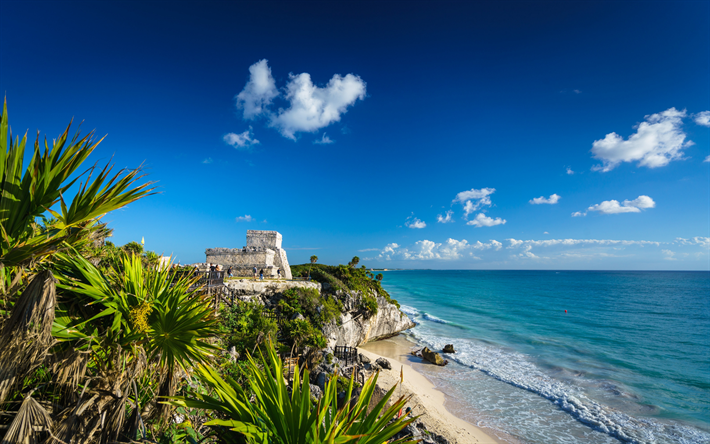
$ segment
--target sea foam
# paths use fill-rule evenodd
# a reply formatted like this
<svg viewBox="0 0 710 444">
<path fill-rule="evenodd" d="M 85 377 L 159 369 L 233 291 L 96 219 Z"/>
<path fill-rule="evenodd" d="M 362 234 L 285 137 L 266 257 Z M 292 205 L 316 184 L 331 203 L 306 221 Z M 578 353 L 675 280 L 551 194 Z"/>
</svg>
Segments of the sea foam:
<svg viewBox="0 0 710 444">
<path fill-rule="evenodd" d="M 427 333 L 422 320 L 438 323 L 446 323 L 446 321 L 409 306 L 405 312 L 403 305 L 403 311 L 416 319 L 417 326 L 409 332 L 415 339 L 435 350 L 441 349 L 445 344 L 454 343 L 457 349 L 457 354 L 446 354 L 447 358 L 467 367 L 477 370 L 500 381 L 531 392 L 549 400 L 580 422 L 623 442 L 644 444 L 677 443 L 691 444 L 710 443 L 710 434 L 697 429 L 674 423 L 666 423 L 647 418 L 637 418 L 605 405 L 588 397 L 580 387 L 553 378 L 533 363 L 529 356 L 500 347 L 457 338 L 435 336 Z"/>
</svg>

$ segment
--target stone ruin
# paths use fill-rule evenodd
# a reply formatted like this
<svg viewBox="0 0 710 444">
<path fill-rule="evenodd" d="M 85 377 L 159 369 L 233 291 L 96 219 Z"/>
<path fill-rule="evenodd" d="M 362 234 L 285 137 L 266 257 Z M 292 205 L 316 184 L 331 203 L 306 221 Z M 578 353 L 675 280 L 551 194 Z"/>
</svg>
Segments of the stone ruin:
<svg viewBox="0 0 710 444">
<path fill-rule="evenodd" d="M 257 267 L 257 271 L 264 270 L 264 277 L 277 277 L 277 270 L 281 268 L 281 276 L 290 280 L 292 276 L 286 253 L 282 248 L 282 235 L 275 231 L 247 230 L 247 245 L 241 249 L 233 248 L 212 248 L 206 250 L 206 262 L 221 265 L 225 271 L 231 266 L 234 276 L 245 277 L 253 277 L 253 268 Z"/>
</svg>

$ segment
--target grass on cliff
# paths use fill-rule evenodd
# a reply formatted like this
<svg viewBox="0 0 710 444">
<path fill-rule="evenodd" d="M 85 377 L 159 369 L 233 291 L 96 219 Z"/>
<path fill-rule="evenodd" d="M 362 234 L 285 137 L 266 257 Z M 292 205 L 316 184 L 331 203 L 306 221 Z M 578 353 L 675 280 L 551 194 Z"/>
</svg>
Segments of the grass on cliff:
<svg viewBox="0 0 710 444">
<path fill-rule="evenodd" d="M 294 277 L 307 277 L 309 272 L 312 280 L 317 282 L 330 284 L 333 292 L 340 290 L 360 291 L 364 295 L 361 302 L 362 308 L 374 315 L 377 311 L 377 302 L 375 298 L 371 296 L 371 289 L 379 296 L 383 297 L 389 302 L 400 308 L 399 303 L 394 299 L 382 288 L 381 284 L 369 270 L 364 266 L 357 268 L 350 266 L 343 265 L 333 266 L 322 264 L 309 264 L 291 266 L 291 272 Z"/>
</svg>

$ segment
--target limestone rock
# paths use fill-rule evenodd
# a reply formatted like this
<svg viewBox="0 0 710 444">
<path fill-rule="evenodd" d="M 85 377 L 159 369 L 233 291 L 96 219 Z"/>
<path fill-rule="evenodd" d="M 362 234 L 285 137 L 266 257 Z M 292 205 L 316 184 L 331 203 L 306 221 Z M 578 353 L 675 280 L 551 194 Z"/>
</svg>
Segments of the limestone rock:
<svg viewBox="0 0 710 444">
<path fill-rule="evenodd" d="M 443 351 L 444 353 L 448 353 L 450 354 L 455 353 L 455 350 L 453 344 L 448 344 L 444 346 Z"/>
<path fill-rule="evenodd" d="M 392 369 L 392 367 L 390 363 L 387 359 L 383 358 L 379 358 L 376 360 L 376 364 L 385 369 L 389 369 L 388 370 Z"/>
<path fill-rule="evenodd" d="M 423 358 L 432 363 L 440 366 L 444 366 L 445 364 L 443 359 L 438 353 L 434 352 L 427 347 L 426 347 L 421 351 Z"/>
<path fill-rule="evenodd" d="M 236 348 L 235 346 L 231 346 L 228 351 L 230 361 L 235 362 L 239 359 L 240 355 L 239 354 L 236 350 Z"/>
<path fill-rule="evenodd" d="M 321 398 L 323 393 L 318 385 L 310 384 L 310 390 L 311 396 L 318 400 Z"/>
<path fill-rule="evenodd" d="M 377 313 L 368 318 L 358 308 L 362 293 L 358 291 L 339 291 L 335 293 L 343 306 L 343 312 L 338 320 L 324 326 L 323 331 L 329 346 L 341 345 L 355 347 L 377 340 L 393 336 L 400 332 L 414 327 L 415 325 L 406 314 L 402 313 L 395 305 L 388 302 L 384 297 L 380 297 L 373 291 L 370 296 L 376 296 L 378 307 Z M 324 288 L 329 288 L 324 283 Z"/>
<path fill-rule="evenodd" d="M 362 364 L 367 364 L 371 363 L 371 359 L 361 353 L 359 355 L 359 359 Z"/>
</svg>

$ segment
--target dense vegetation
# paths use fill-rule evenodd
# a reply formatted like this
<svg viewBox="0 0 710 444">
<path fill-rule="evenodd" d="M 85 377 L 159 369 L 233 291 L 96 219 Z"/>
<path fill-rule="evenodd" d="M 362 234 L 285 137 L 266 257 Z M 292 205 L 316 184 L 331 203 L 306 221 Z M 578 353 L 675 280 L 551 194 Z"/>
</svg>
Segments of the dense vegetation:
<svg viewBox="0 0 710 444">
<path fill-rule="evenodd" d="M 254 304 L 237 304 L 222 309 L 220 317 L 194 276 L 169 267 L 158 268 L 158 256 L 134 241 L 120 248 L 105 240 L 111 231 L 100 218 L 154 192 L 137 169 L 111 173 L 112 167 L 90 168 L 82 174 L 79 169 L 100 141 L 94 142 L 91 136 L 69 138 L 69 128 L 50 145 L 36 141 L 31 155 L 25 156 L 26 138 L 12 140 L 5 105 L 0 120 L 0 359 L 0 437 L 3 443 L 39 443 L 190 442 L 321 443 L 383 444 L 411 421 L 403 418 L 391 422 L 392 415 L 405 404 L 402 398 L 385 409 L 386 398 L 367 413 L 375 380 L 367 381 L 357 402 L 338 406 L 337 377 L 330 381 L 320 402 L 311 398 L 309 383 L 301 383 L 299 370 L 289 388 L 283 379 L 284 369 L 272 341 L 285 341 L 282 346 L 323 347 L 319 327 L 337 317 L 338 302 L 308 291 L 287 292 L 279 306 L 286 319 L 281 327 Z M 350 271 L 333 277 L 357 284 L 361 277 Z M 354 383 L 349 382 L 346 395 L 350 397 Z M 234 346 L 234 355 L 225 352 Z"/>
<path fill-rule="evenodd" d="M 362 293 L 362 308 L 374 315 L 377 311 L 377 302 L 373 294 L 382 297 L 399 308 L 398 302 L 392 298 L 381 286 L 382 274 L 375 275 L 364 266 L 359 268 L 355 266 L 360 260 L 355 256 L 349 265 L 332 266 L 314 263 L 291 266 L 291 270 L 294 277 L 308 277 L 317 282 L 330 285 L 330 292 L 336 292 L 342 290 L 358 291 Z"/>
</svg>

